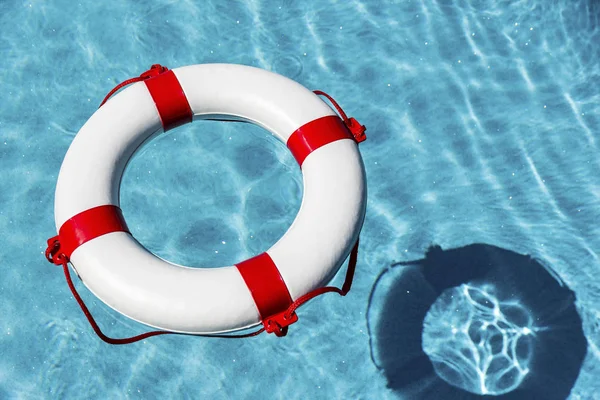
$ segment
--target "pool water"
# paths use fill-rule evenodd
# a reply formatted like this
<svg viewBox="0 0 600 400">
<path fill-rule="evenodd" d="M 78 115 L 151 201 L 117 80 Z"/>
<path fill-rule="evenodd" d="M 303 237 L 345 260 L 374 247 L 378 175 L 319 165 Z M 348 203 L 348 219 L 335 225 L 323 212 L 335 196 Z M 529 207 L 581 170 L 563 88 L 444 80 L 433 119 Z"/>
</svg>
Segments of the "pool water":
<svg viewBox="0 0 600 400">
<path fill-rule="evenodd" d="M 596 223 L 600 218 L 600 46 L 600 4 L 594 0 L 528 1 L 287 1 L 75 2 L 53 1 L 0 2 L 0 53 L 4 57 L 0 70 L 0 233 L 0 398 L 201 398 L 478 399 L 491 394 L 503 399 L 599 399 L 600 349 L 600 231 Z M 349 114 L 367 126 L 368 140 L 360 145 L 368 180 L 368 205 L 355 280 L 349 296 L 325 295 L 304 305 L 285 339 L 266 334 L 243 340 L 161 336 L 126 346 L 110 346 L 97 338 L 67 288 L 61 270 L 44 261 L 45 239 L 54 235 L 53 196 L 61 161 L 76 133 L 115 85 L 159 63 L 172 68 L 211 62 L 240 63 L 270 70 L 332 95 Z M 121 207 L 134 236 L 155 254 L 172 262 L 194 266 L 228 265 L 266 250 L 288 229 L 302 201 L 302 175 L 286 147 L 262 129 L 246 124 L 199 121 L 164 134 L 145 146 L 130 163 L 121 186 Z M 77 281 L 76 285 L 101 326 L 111 337 L 131 336 L 148 329 L 111 310 Z M 341 286 L 344 268 L 332 283 Z"/>
</svg>

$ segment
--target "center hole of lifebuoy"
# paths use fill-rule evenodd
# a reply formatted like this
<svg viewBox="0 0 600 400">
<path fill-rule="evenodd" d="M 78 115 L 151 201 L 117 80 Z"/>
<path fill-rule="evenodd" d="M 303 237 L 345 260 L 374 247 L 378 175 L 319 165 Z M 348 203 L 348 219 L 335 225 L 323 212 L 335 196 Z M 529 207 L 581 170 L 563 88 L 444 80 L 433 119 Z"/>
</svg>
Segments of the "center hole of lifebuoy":
<svg viewBox="0 0 600 400">
<path fill-rule="evenodd" d="M 216 267 L 234 264 L 266 250 L 282 236 L 291 224 L 300 207 L 302 192 L 302 177 L 296 162 L 285 146 L 263 129 L 250 124 L 209 121 L 198 121 L 161 135 L 147 144 L 136 154 L 126 170 L 121 186 L 121 208 L 133 236 L 150 251 L 162 258 L 175 263 L 192 267 Z"/>
</svg>

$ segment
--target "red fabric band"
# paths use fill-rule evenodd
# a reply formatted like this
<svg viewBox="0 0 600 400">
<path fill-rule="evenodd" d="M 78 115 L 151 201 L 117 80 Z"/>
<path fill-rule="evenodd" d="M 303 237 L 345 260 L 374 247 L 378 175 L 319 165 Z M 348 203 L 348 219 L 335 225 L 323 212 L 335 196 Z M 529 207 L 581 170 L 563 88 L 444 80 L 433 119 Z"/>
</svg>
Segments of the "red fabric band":
<svg viewBox="0 0 600 400">
<path fill-rule="evenodd" d="M 89 209 L 78 214 L 65 222 L 59 229 L 59 236 L 61 252 L 66 256 L 70 257 L 73 251 L 81 245 L 93 239 L 108 233 L 120 231 L 129 232 L 124 219 L 120 208 L 112 205 L 105 205 Z"/>
<path fill-rule="evenodd" d="M 262 320 L 265 321 L 270 317 L 286 310 L 292 303 L 292 299 L 285 283 L 271 257 L 266 253 L 261 254 L 238 264 L 236 266 L 249 289 L 252 295 Z"/>
<path fill-rule="evenodd" d="M 172 70 L 169 70 L 144 81 L 156 105 L 164 131 L 169 130 L 192 121 L 193 114 L 184 92 L 180 84 Z"/>
<path fill-rule="evenodd" d="M 315 150 L 325 145 L 338 140 L 346 139 L 350 139 L 354 140 L 354 137 L 340 118 L 332 115 L 319 118 L 304 125 L 291 134 L 287 142 L 287 145 L 300 167 L 308 155 Z"/>
</svg>

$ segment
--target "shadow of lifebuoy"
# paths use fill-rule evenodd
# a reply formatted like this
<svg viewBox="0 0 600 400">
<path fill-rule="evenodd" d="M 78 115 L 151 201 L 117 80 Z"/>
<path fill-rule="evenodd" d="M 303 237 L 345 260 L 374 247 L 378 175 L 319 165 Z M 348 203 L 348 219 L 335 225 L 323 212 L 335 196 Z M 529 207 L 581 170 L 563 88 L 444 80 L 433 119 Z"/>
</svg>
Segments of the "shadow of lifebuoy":
<svg viewBox="0 0 600 400">
<path fill-rule="evenodd" d="M 577 378 L 587 350 L 587 342 L 583 332 L 581 319 L 575 307 L 576 296 L 551 269 L 530 257 L 486 244 L 474 244 L 447 251 L 432 245 L 424 259 L 394 264 L 380 274 L 371 293 L 367 315 L 373 361 L 387 379 L 388 387 L 410 399 L 468 399 L 495 398 L 504 400 L 537 399 L 551 400 L 567 398 Z M 496 360 L 487 364 L 488 375 L 475 382 L 469 381 L 487 356 L 491 360 Z M 465 304 L 472 308 L 465 312 Z"/>
</svg>

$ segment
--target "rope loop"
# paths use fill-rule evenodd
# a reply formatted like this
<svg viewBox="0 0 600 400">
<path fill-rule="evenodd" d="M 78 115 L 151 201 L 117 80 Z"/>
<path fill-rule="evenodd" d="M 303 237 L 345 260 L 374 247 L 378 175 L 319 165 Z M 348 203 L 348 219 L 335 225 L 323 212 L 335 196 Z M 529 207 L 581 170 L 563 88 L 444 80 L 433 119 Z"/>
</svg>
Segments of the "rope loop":
<svg viewBox="0 0 600 400">
<path fill-rule="evenodd" d="M 116 345 L 128 344 L 140 341 L 150 337 L 167 334 L 187 335 L 196 336 L 226 338 L 246 338 L 256 336 L 264 331 L 265 327 L 249 333 L 234 335 L 223 335 L 217 334 L 213 335 L 191 334 L 159 330 L 146 332 L 135 336 L 124 338 L 113 338 L 105 335 L 97 323 L 83 300 L 77 291 L 72 280 L 69 270 L 68 264 L 70 260 L 65 254 L 61 252 L 59 237 L 56 236 L 48 239 L 48 246 L 45 252 L 46 258 L 50 263 L 57 265 L 62 266 L 66 281 L 74 297 L 87 319 L 93 330 L 100 339 L 109 344 Z"/>
<path fill-rule="evenodd" d="M 59 236 L 55 236 L 47 240 L 48 247 L 45 252 L 46 259 L 51 263 L 63 267 L 65 278 L 72 293 L 96 334 L 106 343 L 117 345 L 133 343 L 151 337 L 166 334 L 172 334 L 227 338 L 245 338 L 255 336 L 263 332 L 272 333 L 279 337 L 286 336 L 290 325 L 298 321 L 297 309 L 304 304 L 314 298 L 326 293 L 335 292 L 344 297 L 351 288 L 357 261 L 359 241 L 357 240 L 350 254 L 345 280 L 342 288 L 328 286 L 316 289 L 298 298 L 285 310 L 277 314 L 264 319 L 262 328 L 250 333 L 236 335 L 208 334 L 190 334 L 167 331 L 151 331 L 127 338 L 117 339 L 106 336 L 97 324 L 83 300 L 78 293 L 71 278 L 68 265 L 70 258 L 62 251 Z M 326 97 L 335 108 L 358 144 L 366 139 L 366 128 L 355 119 L 348 116 L 333 98 L 323 91 L 315 90 L 314 94 Z M 103 106 L 118 90 L 133 83 L 150 79 L 170 70 L 159 64 L 154 64 L 149 69 L 138 76 L 121 82 L 110 91 L 103 100 L 99 107 Z"/>
<path fill-rule="evenodd" d="M 325 293 L 334 292 L 344 296 L 348 293 L 351 287 L 356 265 L 359 242 L 357 241 L 351 252 L 345 280 L 341 289 L 336 287 L 325 287 L 316 289 L 302 296 L 292 303 L 287 309 L 282 312 L 267 318 L 263 321 L 263 327 L 253 332 L 236 335 L 225 335 L 217 334 L 213 335 L 197 334 L 190 334 L 167 331 L 151 331 L 127 338 L 112 338 L 104 334 L 95 320 L 76 289 L 71 278 L 68 265 L 70 261 L 61 251 L 59 237 L 57 236 L 48 239 L 48 247 L 45 252 L 46 258 L 50 263 L 62 266 L 66 281 L 73 295 L 94 331 L 100 339 L 107 343 L 115 345 L 130 344 L 154 336 L 169 334 L 187 335 L 207 337 L 230 338 L 246 338 L 256 336 L 263 332 L 272 333 L 279 337 L 287 336 L 289 326 L 298 321 L 297 309 L 310 300 Z"/>
</svg>

